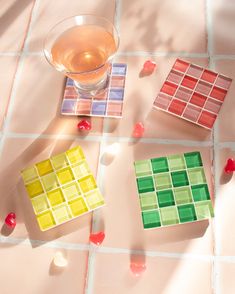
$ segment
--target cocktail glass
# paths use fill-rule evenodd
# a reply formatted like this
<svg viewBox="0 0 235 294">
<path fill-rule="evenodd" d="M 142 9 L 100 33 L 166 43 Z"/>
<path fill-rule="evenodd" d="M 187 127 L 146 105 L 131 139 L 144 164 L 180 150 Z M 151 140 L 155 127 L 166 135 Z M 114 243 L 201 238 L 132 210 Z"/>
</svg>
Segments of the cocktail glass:
<svg viewBox="0 0 235 294">
<path fill-rule="evenodd" d="M 46 37 L 44 44 L 44 53 L 47 60 L 51 65 L 74 81 L 74 84 L 78 92 L 82 94 L 94 96 L 104 91 L 107 87 L 109 83 L 109 71 L 111 62 L 119 46 L 119 38 L 117 30 L 111 22 L 105 18 L 93 15 L 78 15 L 66 19 L 58 23 L 51 29 Z"/>
</svg>

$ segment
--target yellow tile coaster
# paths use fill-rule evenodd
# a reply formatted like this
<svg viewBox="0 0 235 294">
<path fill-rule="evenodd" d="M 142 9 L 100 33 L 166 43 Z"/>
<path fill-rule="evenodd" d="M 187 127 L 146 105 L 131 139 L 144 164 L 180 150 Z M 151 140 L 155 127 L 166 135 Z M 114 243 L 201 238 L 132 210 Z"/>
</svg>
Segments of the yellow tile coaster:
<svg viewBox="0 0 235 294">
<path fill-rule="evenodd" d="M 104 205 L 104 200 L 97 186 L 95 179 L 91 173 L 90 169 L 84 155 L 82 148 L 79 145 L 63 153 L 51 157 L 25 169 L 21 172 L 23 180 L 34 210 L 40 229 L 43 231 L 47 230 L 67 221 Z"/>
<path fill-rule="evenodd" d="M 78 216 L 88 211 L 88 208 L 83 198 L 81 198 L 83 197 L 79 198 L 75 200 L 70 202 L 69 205 L 73 215 L 76 216 Z"/>
</svg>

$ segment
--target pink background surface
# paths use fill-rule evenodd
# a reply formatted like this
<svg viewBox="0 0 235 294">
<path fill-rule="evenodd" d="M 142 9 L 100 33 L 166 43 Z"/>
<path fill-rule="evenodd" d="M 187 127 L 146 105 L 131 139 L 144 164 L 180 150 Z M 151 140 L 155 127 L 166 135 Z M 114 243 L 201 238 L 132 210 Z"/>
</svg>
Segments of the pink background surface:
<svg viewBox="0 0 235 294">
<path fill-rule="evenodd" d="M 0 66 L 0 261 L 0 294 L 24 294 L 76 294 L 130 294 L 189 294 L 199 293 L 208 294 L 235 294 L 235 237 L 233 226 L 235 220 L 234 207 L 235 178 L 223 175 L 223 168 L 228 157 L 235 156 L 235 103 L 234 98 L 235 86 L 233 82 L 212 132 L 152 108 L 153 102 L 176 58 L 180 58 L 212 69 L 235 79 L 235 2 L 230 0 L 199 0 L 195 1 L 181 0 L 139 0 L 133 1 L 125 0 L 71 1 L 68 6 L 68 1 L 26 0 L 18 1 L 10 0 L 1 2 L 0 15 Z M 122 62 L 128 65 L 123 113 L 123 119 L 112 119 L 92 118 L 92 129 L 86 137 L 77 132 L 78 117 L 62 117 L 59 113 L 65 78 L 47 63 L 42 52 L 43 39 L 50 28 L 57 22 L 69 16 L 85 13 L 101 15 L 115 22 L 120 34 L 121 44 L 114 62 Z M 133 167 L 133 161 L 194 150 L 201 151 L 207 179 L 215 208 L 215 216 L 213 220 L 147 231 L 142 228 Z M 47 157 L 64 151 L 78 144 L 82 146 L 91 168 L 106 199 L 106 206 L 92 214 L 88 214 L 64 225 L 44 233 L 40 232 L 20 176 L 21 169 Z M 137 256 L 146 261 L 146 271 L 139 277 L 135 277 L 130 270 L 130 262 Z M 89 234 L 102 229 L 106 232 L 106 237 L 101 247 L 95 249 L 89 242 Z M 9 236 L 3 225 L 5 217 L 11 210 L 17 213 L 17 226 Z M 57 251 L 62 251 L 68 259 L 68 266 L 62 271 L 52 265 L 53 257 Z M 155 61 L 158 67 L 151 76 L 139 77 L 144 62 L 149 59 Z M 146 130 L 142 139 L 136 142 L 131 136 L 134 124 L 143 121 Z M 118 143 L 119 151 L 114 157 L 107 154 L 107 148 L 114 143 Z"/>
</svg>

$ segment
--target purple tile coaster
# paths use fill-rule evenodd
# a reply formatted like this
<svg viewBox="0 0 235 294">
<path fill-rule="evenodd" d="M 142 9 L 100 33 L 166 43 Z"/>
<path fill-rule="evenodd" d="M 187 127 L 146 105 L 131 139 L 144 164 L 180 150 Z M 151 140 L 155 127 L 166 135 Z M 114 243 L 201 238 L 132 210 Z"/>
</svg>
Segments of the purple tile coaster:
<svg viewBox="0 0 235 294">
<path fill-rule="evenodd" d="M 106 91 L 97 96 L 92 97 L 83 95 L 77 93 L 74 87 L 74 83 L 72 79 L 67 78 L 61 109 L 61 115 L 68 115 L 77 116 L 82 115 L 89 116 L 108 117 L 112 117 L 121 118 L 122 116 L 124 96 L 125 82 L 127 70 L 127 64 L 119 63 L 112 64 L 110 72 L 111 72 L 109 85 Z"/>
</svg>

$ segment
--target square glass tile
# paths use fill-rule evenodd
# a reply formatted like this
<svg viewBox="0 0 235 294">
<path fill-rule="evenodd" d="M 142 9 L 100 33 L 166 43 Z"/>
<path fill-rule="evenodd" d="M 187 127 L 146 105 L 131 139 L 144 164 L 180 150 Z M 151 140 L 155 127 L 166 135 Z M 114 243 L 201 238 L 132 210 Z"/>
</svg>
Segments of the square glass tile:
<svg viewBox="0 0 235 294">
<path fill-rule="evenodd" d="M 157 199 L 157 197 L 156 192 L 150 192 L 148 193 L 140 194 L 140 201 L 141 209 L 142 211 L 149 210 L 153 210 L 157 208 L 158 208 Z"/>
<path fill-rule="evenodd" d="M 205 107 L 212 98 L 217 101 L 222 105 L 232 82 L 231 78 L 223 76 L 223 80 L 219 78 L 223 75 L 218 74 L 220 73 L 213 72 L 195 64 L 191 64 L 186 61 L 177 58 L 174 64 L 162 86 L 160 89 L 159 93 L 156 93 L 156 97 L 153 103 L 153 107 L 161 110 L 169 114 L 173 115 L 207 129 L 212 130 L 213 126 L 221 108 L 215 107 L 209 108 Z M 196 111 L 192 104 L 197 105 Z M 205 109 L 209 110 L 210 112 L 205 111 Z M 189 102 L 187 106 L 185 104 Z M 188 122 L 184 123 L 188 125 Z"/>
<path fill-rule="evenodd" d="M 196 151 L 182 154 L 174 155 L 146 160 L 140 160 L 135 163 L 135 171 L 139 198 L 143 224 L 146 229 L 172 225 L 188 222 L 192 222 L 206 218 L 214 217 L 213 209 L 207 184 L 202 161 L 200 153 Z M 152 171 L 150 175 L 150 163 Z"/>
<path fill-rule="evenodd" d="M 160 209 L 162 224 L 166 226 L 171 225 L 178 224 L 179 222 L 179 217 L 178 215 L 177 208 L 173 206 L 172 207 L 168 207 L 162 208 Z"/>
<path fill-rule="evenodd" d="M 152 169 L 154 174 L 156 173 L 160 173 L 169 171 L 169 169 L 167 159 L 166 157 L 163 157 L 159 158 L 151 159 Z"/>
<path fill-rule="evenodd" d="M 172 171 L 176 170 L 180 170 L 185 169 L 186 165 L 185 164 L 184 156 L 182 155 L 172 155 L 168 157 L 168 161 L 171 172 Z"/>
<path fill-rule="evenodd" d="M 52 157 L 36 163 L 32 167 L 28 167 L 21 172 L 25 187 L 33 207 L 38 224 L 41 230 L 44 231 L 66 222 L 83 214 L 94 210 L 104 205 L 104 199 L 99 190 L 87 162 L 82 149 L 79 145 L 60 154 L 54 155 Z"/>
<path fill-rule="evenodd" d="M 151 164 L 150 160 L 142 160 L 144 161 L 139 161 L 135 162 L 135 170 L 136 174 L 138 177 L 151 175 L 152 173 Z"/>
<path fill-rule="evenodd" d="M 170 174 L 168 173 L 160 173 L 162 174 L 158 174 L 154 175 L 155 184 L 156 190 L 160 190 L 167 189 L 172 187 Z"/>
<path fill-rule="evenodd" d="M 202 161 L 201 156 L 199 152 L 192 152 L 188 153 L 185 153 L 184 156 L 186 162 L 187 168 L 199 167 L 202 166 Z"/>
<path fill-rule="evenodd" d="M 144 228 L 151 228 L 160 227 L 161 225 L 160 217 L 159 212 L 158 210 L 152 210 L 154 211 L 150 211 L 142 212 L 142 216 Z"/>
<path fill-rule="evenodd" d="M 162 190 L 164 191 L 159 191 L 158 190 L 157 195 L 159 206 L 160 207 L 170 206 L 175 205 L 174 197 L 173 194 L 172 190 Z"/>
<path fill-rule="evenodd" d="M 184 223 L 187 222 L 191 222 L 197 220 L 195 209 L 194 205 L 193 204 L 190 204 L 186 205 L 178 206 L 178 210 L 179 214 L 180 222 Z"/>
<path fill-rule="evenodd" d="M 185 186 L 189 185 L 189 183 L 187 173 L 186 171 L 176 171 L 178 172 L 173 172 L 171 173 L 173 185 L 175 187 Z"/>
<path fill-rule="evenodd" d="M 188 203 L 191 203 L 192 201 L 192 197 L 191 188 L 186 186 L 185 187 L 181 187 L 177 188 L 174 189 L 174 194 L 175 200 L 177 205 Z"/>
<path fill-rule="evenodd" d="M 192 185 L 202 184 L 206 183 L 206 180 L 204 170 L 203 168 L 194 168 L 196 169 L 192 169 L 188 170 L 188 174 L 190 183 Z"/>
<path fill-rule="evenodd" d="M 140 193 L 144 193 L 154 191 L 154 187 L 153 178 L 151 177 L 143 177 L 141 178 L 137 178 L 138 192 Z"/>
<path fill-rule="evenodd" d="M 196 185 L 191 187 L 194 201 L 196 202 L 201 201 L 205 201 L 210 199 L 210 195 L 208 190 L 208 186 L 205 184 L 201 184 L 203 185 Z"/>
<path fill-rule="evenodd" d="M 207 219 L 211 217 L 214 217 L 214 213 L 211 201 L 203 201 L 195 203 L 195 207 L 197 218 L 198 220 Z"/>
</svg>

